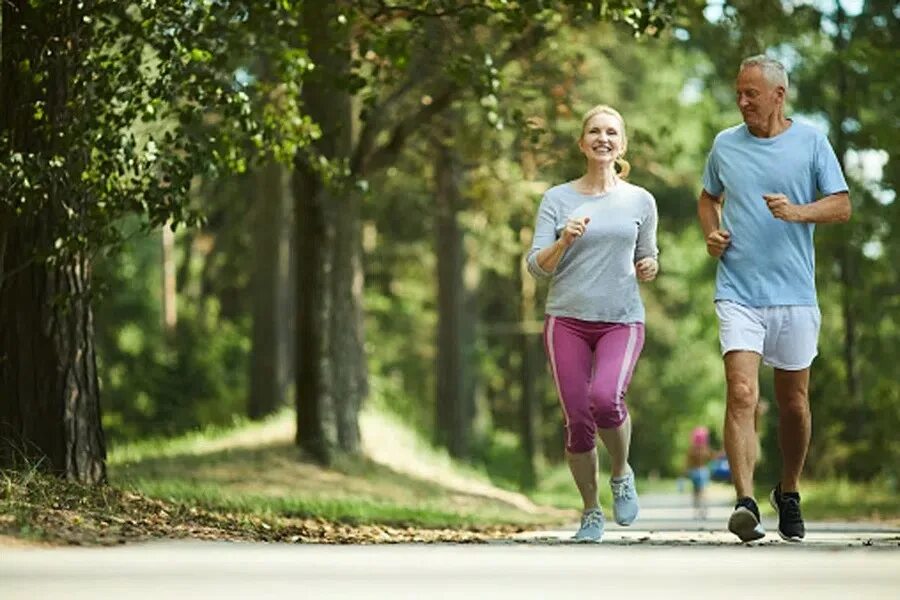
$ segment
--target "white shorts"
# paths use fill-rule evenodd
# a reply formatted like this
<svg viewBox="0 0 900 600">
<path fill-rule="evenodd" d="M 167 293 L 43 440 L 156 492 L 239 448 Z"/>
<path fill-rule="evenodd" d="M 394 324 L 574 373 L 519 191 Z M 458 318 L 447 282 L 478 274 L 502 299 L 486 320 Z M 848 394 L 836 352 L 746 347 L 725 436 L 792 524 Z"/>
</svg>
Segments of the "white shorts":
<svg viewBox="0 0 900 600">
<path fill-rule="evenodd" d="M 722 355 L 736 350 L 751 351 L 761 355 L 764 363 L 779 369 L 795 371 L 808 368 L 817 354 L 817 343 L 821 320 L 821 314 L 817 306 L 790 305 L 753 308 L 728 300 L 720 300 L 715 302 L 719 324 L 720 342 Z"/>
</svg>

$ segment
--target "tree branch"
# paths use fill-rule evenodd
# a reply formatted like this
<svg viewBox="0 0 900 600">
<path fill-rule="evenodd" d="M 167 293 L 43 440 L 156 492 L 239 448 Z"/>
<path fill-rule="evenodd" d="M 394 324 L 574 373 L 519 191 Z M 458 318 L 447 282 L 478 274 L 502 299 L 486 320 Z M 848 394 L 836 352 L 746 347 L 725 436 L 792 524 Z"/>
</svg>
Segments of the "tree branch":
<svg viewBox="0 0 900 600">
<path fill-rule="evenodd" d="M 455 16 L 467 11 L 476 10 L 486 10 L 496 14 L 500 9 L 493 9 L 480 3 L 472 2 L 458 5 L 452 8 L 447 8 L 436 10 L 430 10 L 407 5 L 397 4 L 389 4 L 383 0 L 378 1 L 379 8 L 370 16 L 371 20 L 375 21 L 382 17 L 395 16 L 400 13 L 404 16 L 416 18 L 441 18 Z"/>
<path fill-rule="evenodd" d="M 364 132 L 365 140 L 362 135 L 350 165 L 355 175 L 364 175 L 389 165 L 394 157 L 401 149 L 411 134 L 449 106 L 463 90 L 462 84 L 449 78 L 444 78 L 440 91 L 435 94 L 429 104 L 420 106 L 418 110 L 395 125 L 388 141 L 377 148 L 373 147 L 375 138 L 380 132 L 380 127 L 374 127 Z M 546 37 L 548 30 L 540 25 L 534 25 L 509 46 L 497 62 L 499 68 L 531 51 Z M 381 107 L 375 107 L 374 114 L 385 114 Z M 395 101 L 400 99 L 395 96 Z"/>
</svg>

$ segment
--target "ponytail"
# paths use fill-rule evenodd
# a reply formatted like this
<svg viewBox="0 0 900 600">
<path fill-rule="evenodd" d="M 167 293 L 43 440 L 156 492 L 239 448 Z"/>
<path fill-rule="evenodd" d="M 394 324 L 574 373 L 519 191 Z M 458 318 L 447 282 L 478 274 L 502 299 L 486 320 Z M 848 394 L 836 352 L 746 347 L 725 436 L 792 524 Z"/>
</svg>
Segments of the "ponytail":
<svg viewBox="0 0 900 600">
<path fill-rule="evenodd" d="M 618 168 L 618 176 L 623 179 L 627 178 L 630 172 L 631 168 L 630 163 L 622 157 L 615 158 L 615 164 Z"/>
</svg>

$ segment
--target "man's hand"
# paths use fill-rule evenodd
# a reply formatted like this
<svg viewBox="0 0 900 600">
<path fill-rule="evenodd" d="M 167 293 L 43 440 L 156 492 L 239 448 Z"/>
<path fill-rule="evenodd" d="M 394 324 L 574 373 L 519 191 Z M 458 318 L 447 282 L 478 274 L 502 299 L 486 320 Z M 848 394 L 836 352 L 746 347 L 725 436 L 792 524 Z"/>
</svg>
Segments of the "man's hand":
<svg viewBox="0 0 900 600">
<path fill-rule="evenodd" d="M 728 231 L 721 229 L 716 229 L 709 233 L 706 238 L 707 251 L 712 256 L 717 258 L 721 257 L 724 252 L 730 244 L 730 234 Z"/>
<path fill-rule="evenodd" d="M 799 211 L 797 205 L 791 203 L 787 196 L 783 194 L 778 193 L 776 194 L 763 194 L 763 199 L 765 200 L 770 211 L 775 218 L 788 222 L 794 222 L 799 221 Z"/>
<path fill-rule="evenodd" d="M 658 263 L 654 258 L 646 257 L 635 263 L 635 267 L 637 279 L 642 282 L 652 281 L 656 277 L 658 270 Z"/>
<path fill-rule="evenodd" d="M 587 225 L 590 221 L 590 218 L 585 216 L 580 218 L 569 219 L 562 233 L 561 240 L 565 248 L 570 247 L 575 241 L 577 239 L 583 236 Z"/>
</svg>

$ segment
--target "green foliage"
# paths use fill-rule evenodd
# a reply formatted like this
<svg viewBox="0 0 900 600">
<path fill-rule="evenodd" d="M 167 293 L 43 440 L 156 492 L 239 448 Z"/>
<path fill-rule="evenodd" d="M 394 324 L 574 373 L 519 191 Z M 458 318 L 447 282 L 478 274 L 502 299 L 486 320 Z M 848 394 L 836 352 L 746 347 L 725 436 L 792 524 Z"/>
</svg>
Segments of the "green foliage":
<svg viewBox="0 0 900 600">
<path fill-rule="evenodd" d="M 114 253 L 97 263 L 97 281 L 103 291 L 96 314 L 98 363 L 104 405 L 103 424 L 108 436 L 114 441 L 144 437 L 160 437 L 212 425 L 231 424 L 236 416 L 244 412 L 248 383 L 249 325 L 247 318 L 232 322 L 220 314 L 218 298 L 212 297 L 193 303 L 182 300 L 177 330 L 168 338 L 161 325 L 158 283 L 161 279 L 159 241 L 155 236 L 133 240 L 123 251 Z"/>
<path fill-rule="evenodd" d="M 3 45 L 18 79 L 28 84 L 3 91 L 2 102 L 28 136 L 11 137 L 10 123 L 0 131 L 0 189 L 5 190 L 0 208 L 19 219 L 43 213 L 51 203 L 63 202 L 63 216 L 51 232 L 54 248 L 35 248 L 38 257 L 100 247 L 119 241 L 117 221 L 125 215 L 142 215 L 148 226 L 197 224 L 202 216 L 186 202 L 192 180 L 196 175 L 245 170 L 249 160 L 264 150 L 284 157 L 306 142 L 315 129 L 299 114 L 297 98 L 300 82 L 309 63 L 298 49 L 285 54 L 283 41 L 296 26 L 281 2 L 252 8 L 244 2 L 183 2 L 179 0 L 144 0 L 133 2 L 98 0 L 75 3 L 56 1 L 21 5 L 21 27 Z M 284 83 L 276 88 L 254 70 L 258 63 L 270 64 L 273 71 L 284 74 Z M 253 57 L 238 50 L 254 45 Z M 58 90 L 64 89 L 65 105 L 59 105 Z"/>
</svg>

